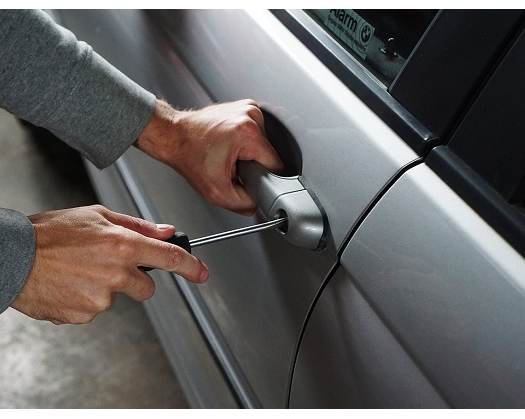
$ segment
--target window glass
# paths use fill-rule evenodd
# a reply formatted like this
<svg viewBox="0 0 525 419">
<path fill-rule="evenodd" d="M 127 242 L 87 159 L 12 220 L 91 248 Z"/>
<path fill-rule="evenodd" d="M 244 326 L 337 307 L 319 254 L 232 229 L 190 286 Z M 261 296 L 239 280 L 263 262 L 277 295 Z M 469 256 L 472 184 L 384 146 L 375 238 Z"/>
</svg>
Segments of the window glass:
<svg viewBox="0 0 525 419">
<path fill-rule="evenodd" d="M 377 77 L 380 81 L 389 86 L 401 69 L 405 61 L 436 14 L 436 10 L 369 10 L 347 9 L 317 9 L 307 11 L 316 21 L 320 25 Z"/>
</svg>

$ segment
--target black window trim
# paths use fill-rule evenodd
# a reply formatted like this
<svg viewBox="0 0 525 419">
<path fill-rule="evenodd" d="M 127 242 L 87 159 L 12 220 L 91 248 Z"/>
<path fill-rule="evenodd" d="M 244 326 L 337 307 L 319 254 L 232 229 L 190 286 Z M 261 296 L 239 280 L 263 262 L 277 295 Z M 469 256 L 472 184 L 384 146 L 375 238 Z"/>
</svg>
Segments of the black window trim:
<svg viewBox="0 0 525 419">
<path fill-rule="evenodd" d="M 449 134 L 443 129 L 438 129 L 434 132 L 424 124 L 389 92 L 384 85 L 380 82 L 355 58 L 329 34 L 310 16 L 304 10 L 271 10 L 274 16 L 282 23 L 307 47 L 348 87 L 388 125 L 419 155 L 424 157 L 434 147 L 446 141 L 446 137 L 441 138 L 439 134 Z M 433 83 L 428 83 L 426 89 L 418 83 L 417 92 L 424 97 L 432 98 L 432 92 L 438 92 L 452 88 L 449 81 L 440 74 L 440 70 L 435 69 L 435 74 L 430 77 Z M 421 39 L 430 33 L 439 35 L 440 29 L 430 32 L 430 28 L 434 25 L 438 25 L 445 30 L 452 17 L 459 12 L 453 11 L 440 11 Z M 413 66 L 421 66 L 420 62 L 409 58 L 402 70 L 394 82 L 390 90 L 402 79 L 403 72 Z M 470 104 L 471 100 L 463 100 L 448 105 L 455 108 L 455 116 L 463 115 L 464 108 Z M 462 68 L 469 68 L 470 57 L 456 57 L 452 61 L 461 63 Z M 484 68 L 471 68 L 472 75 L 477 74 L 476 80 L 483 80 Z M 500 26 L 504 24 L 504 29 L 510 32 L 514 27 L 508 20 L 508 15 L 506 21 L 500 19 Z M 465 88 L 464 96 L 469 96 L 476 93 L 478 89 Z M 450 127 L 451 122 L 447 120 L 438 125 Z M 476 54 L 485 54 L 483 48 L 476 48 Z M 472 30 L 472 25 L 465 25 L 465 31 Z M 521 12 L 515 11 L 508 11 L 516 14 L 518 19 Z M 456 91 L 464 86 L 452 86 Z M 428 106 L 432 109 L 433 104 L 430 99 Z M 474 16 L 474 20 L 483 18 Z M 419 42 L 414 51 L 422 43 Z M 493 58 L 487 55 L 487 60 Z"/>
<path fill-rule="evenodd" d="M 523 11 L 509 10 L 440 10 L 408 58 L 403 68 L 389 87 L 390 94 L 406 107 L 423 124 L 443 143 L 447 141 L 453 129 L 459 122 L 479 93 L 486 80 L 487 74 L 491 74 L 499 62 L 506 48 L 513 40 L 523 17 Z"/>
<path fill-rule="evenodd" d="M 475 211 L 517 251 L 525 257 L 525 213 L 519 214 L 516 209 L 512 207 L 472 169 L 447 146 L 442 145 L 434 148 L 425 160 L 426 164 Z"/>
<path fill-rule="evenodd" d="M 510 121 L 517 120 L 521 117 L 521 108 L 516 102 L 521 86 L 520 82 L 521 68 L 515 67 L 515 61 L 523 58 L 523 40 L 525 36 L 525 15 L 522 15 L 508 44 L 501 52 L 500 58 L 487 75 L 479 94 L 461 120 L 464 124 L 470 120 L 470 125 L 481 131 L 476 134 L 462 132 L 462 124 L 459 124 L 451 134 L 451 140 L 445 144 L 432 149 L 425 161 L 431 169 L 518 252 L 525 257 L 525 208 L 522 204 L 512 203 L 508 195 L 506 198 L 469 164 L 473 159 L 479 163 L 478 152 L 482 158 L 490 151 L 485 147 L 475 147 L 477 142 L 470 142 L 471 138 L 482 139 L 487 135 L 489 144 L 493 144 L 494 134 L 489 125 L 500 126 L 497 122 L 503 116 L 494 114 L 487 118 L 486 113 L 477 114 L 478 109 L 490 109 L 490 105 L 494 103 L 494 96 L 486 91 L 501 91 L 501 82 L 510 84 L 509 88 L 517 92 L 512 101 L 496 104 L 501 108 L 502 112 Z M 504 152 L 511 150 L 515 153 L 523 153 L 522 140 L 523 124 L 510 124 L 506 126 L 505 135 L 509 141 L 501 144 L 498 141 L 498 147 L 505 147 Z M 456 154 L 457 148 L 464 140 L 469 141 L 469 147 L 467 155 Z M 491 167 L 492 171 L 498 170 L 496 166 Z M 492 149 L 494 153 L 500 151 Z"/>
</svg>

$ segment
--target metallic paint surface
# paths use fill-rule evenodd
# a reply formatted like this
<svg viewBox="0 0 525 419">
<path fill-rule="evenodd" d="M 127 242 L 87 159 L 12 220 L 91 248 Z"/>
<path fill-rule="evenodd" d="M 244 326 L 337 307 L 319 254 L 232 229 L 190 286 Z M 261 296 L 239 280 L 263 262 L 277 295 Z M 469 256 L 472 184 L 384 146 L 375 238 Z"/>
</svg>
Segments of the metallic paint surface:
<svg viewBox="0 0 525 419">
<path fill-rule="evenodd" d="M 359 289 L 429 380 L 452 407 L 524 407 L 525 377 L 525 327 L 525 260 L 425 165 L 419 165 L 402 176 L 372 211 L 351 240 L 342 257 L 342 265 L 350 274 Z"/>
<path fill-rule="evenodd" d="M 290 408 L 439 408 L 448 407 L 428 381 L 352 282 L 352 278 L 344 268 L 340 267 L 317 303 L 309 321 L 299 353 L 293 378 L 290 404 Z"/>
</svg>

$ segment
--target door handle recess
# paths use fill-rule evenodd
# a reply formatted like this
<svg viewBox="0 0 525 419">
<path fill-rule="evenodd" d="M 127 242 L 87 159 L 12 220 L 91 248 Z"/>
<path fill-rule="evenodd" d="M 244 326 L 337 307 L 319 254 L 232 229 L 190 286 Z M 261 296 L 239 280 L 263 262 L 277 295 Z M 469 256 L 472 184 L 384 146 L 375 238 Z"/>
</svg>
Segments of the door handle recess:
<svg viewBox="0 0 525 419">
<path fill-rule="evenodd" d="M 284 228 L 279 230 L 286 240 L 296 246 L 312 250 L 316 250 L 324 247 L 325 218 L 322 210 L 302 183 L 299 176 L 283 177 L 269 172 L 260 165 L 254 162 L 243 161 L 238 163 L 238 172 L 240 180 L 257 204 L 259 213 L 268 220 L 285 216 L 288 221 Z"/>
</svg>

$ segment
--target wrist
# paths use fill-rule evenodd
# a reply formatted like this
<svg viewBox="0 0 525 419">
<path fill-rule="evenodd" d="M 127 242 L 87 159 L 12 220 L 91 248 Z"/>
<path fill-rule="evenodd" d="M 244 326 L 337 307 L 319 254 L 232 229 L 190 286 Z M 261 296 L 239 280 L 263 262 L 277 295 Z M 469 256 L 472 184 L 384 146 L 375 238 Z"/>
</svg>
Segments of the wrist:
<svg viewBox="0 0 525 419">
<path fill-rule="evenodd" d="M 173 163 L 173 156 L 177 154 L 178 144 L 182 138 L 180 126 L 182 117 L 187 112 L 177 110 L 172 107 L 166 102 L 157 99 L 155 110 L 149 122 L 143 130 L 135 144 L 139 149 L 154 158 L 167 163 Z"/>
</svg>

